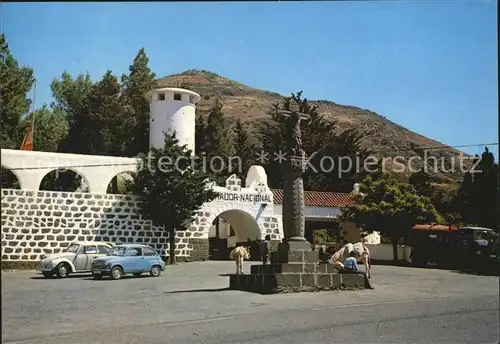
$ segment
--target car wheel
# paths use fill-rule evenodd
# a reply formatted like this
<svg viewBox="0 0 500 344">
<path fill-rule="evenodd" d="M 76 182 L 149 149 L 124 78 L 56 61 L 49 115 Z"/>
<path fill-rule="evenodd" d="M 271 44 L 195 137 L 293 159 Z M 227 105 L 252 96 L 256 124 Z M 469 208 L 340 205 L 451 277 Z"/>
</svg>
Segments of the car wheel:
<svg viewBox="0 0 500 344">
<path fill-rule="evenodd" d="M 161 267 L 157 265 L 153 266 L 150 272 L 150 275 L 154 277 L 156 277 L 160 276 L 161 272 Z"/>
<path fill-rule="evenodd" d="M 66 278 L 69 274 L 71 269 L 69 265 L 66 263 L 60 263 L 56 268 L 56 275 L 60 278 Z"/>
<path fill-rule="evenodd" d="M 52 278 L 53 274 L 53 272 L 42 272 L 43 276 L 46 278 Z"/>
<path fill-rule="evenodd" d="M 115 280 L 116 280 L 120 279 L 123 275 L 123 271 L 122 268 L 117 266 L 118 267 L 113 267 L 111 271 L 111 278 Z"/>
</svg>

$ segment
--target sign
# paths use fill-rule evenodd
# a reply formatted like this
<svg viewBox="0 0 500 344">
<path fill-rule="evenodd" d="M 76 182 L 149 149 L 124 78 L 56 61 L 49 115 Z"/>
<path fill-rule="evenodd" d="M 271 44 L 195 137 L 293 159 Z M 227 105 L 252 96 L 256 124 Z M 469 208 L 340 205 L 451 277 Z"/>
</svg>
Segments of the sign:
<svg viewBox="0 0 500 344">
<path fill-rule="evenodd" d="M 272 202 L 271 197 L 270 195 L 264 194 L 251 194 L 229 193 L 219 193 L 215 200 L 232 201 L 244 202 L 257 203 L 270 203 Z"/>
</svg>

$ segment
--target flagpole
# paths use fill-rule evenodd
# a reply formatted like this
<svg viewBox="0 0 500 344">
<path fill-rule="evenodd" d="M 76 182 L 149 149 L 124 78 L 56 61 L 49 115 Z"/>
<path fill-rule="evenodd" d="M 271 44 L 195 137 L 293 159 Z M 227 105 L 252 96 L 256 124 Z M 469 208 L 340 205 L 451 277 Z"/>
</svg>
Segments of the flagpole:
<svg viewBox="0 0 500 344">
<path fill-rule="evenodd" d="M 32 130 L 31 128 L 32 134 L 32 140 L 34 140 L 35 118 L 35 109 L 36 91 L 36 86 L 37 84 L 35 80 L 34 85 L 34 91 L 33 100 L 32 117 Z"/>
</svg>

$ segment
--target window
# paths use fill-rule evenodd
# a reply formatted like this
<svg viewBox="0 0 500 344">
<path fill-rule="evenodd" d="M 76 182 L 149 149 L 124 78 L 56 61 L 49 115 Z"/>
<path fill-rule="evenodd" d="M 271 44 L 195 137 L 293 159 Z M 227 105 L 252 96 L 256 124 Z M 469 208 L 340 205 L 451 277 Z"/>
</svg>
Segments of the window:
<svg viewBox="0 0 500 344">
<path fill-rule="evenodd" d="M 110 248 L 106 246 L 102 245 L 98 245 L 98 248 L 99 254 L 108 254 L 108 253 L 110 250 Z"/>
<path fill-rule="evenodd" d="M 143 255 L 146 256 L 154 256 L 156 255 L 156 251 L 151 248 L 147 247 L 148 248 L 143 248 Z"/>
<path fill-rule="evenodd" d="M 125 252 L 125 248 L 123 247 L 114 247 L 110 252 L 108 255 L 117 256 L 123 256 Z"/>
<path fill-rule="evenodd" d="M 182 95 L 179 93 L 174 93 L 174 100 L 179 101 L 181 101 Z"/>
<path fill-rule="evenodd" d="M 139 248 L 129 248 L 126 255 L 129 256 L 139 256 L 143 255 L 141 253 L 141 249 Z"/>
<path fill-rule="evenodd" d="M 80 247 L 80 245 L 78 244 L 72 243 L 74 244 L 72 244 L 66 248 L 63 252 L 73 253 L 77 253 Z"/>
<path fill-rule="evenodd" d="M 88 254 L 94 254 L 98 253 L 97 247 L 94 245 L 90 245 L 92 246 L 85 246 L 85 253 Z"/>
<path fill-rule="evenodd" d="M 194 96 L 190 96 L 190 100 L 189 100 L 191 104 L 195 104 L 195 97 Z"/>
<path fill-rule="evenodd" d="M 165 99 L 165 93 L 159 93 L 158 96 L 158 100 L 160 101 L 164 101 Z"/>
</svg>

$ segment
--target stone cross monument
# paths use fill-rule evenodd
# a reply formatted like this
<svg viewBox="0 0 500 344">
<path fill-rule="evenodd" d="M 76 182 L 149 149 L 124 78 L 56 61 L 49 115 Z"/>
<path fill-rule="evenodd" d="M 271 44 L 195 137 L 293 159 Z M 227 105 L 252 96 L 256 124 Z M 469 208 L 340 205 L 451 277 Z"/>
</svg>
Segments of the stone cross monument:
<svg viewBox="0 0 500 344">
<path fill-rule="evenodd" d="M 279 245 L 279 250 L 290 250 L 294 251 L 299 250 L 311 250 L 311 245 L 305 238 L 304 193 L 303 180 L 302 175 L 306 168 L 306 155 L 302 147 L 301 128 L 301 122 L 309 119 L 309 115 L 300 112 L 297 104 L 293 102 L 290 106 L 288 110 L 281 110 L 280 114 L 285 118 L 287 147 L 286 148 L 286 163 L 284 172 L 283 207 L 283 224 L 284 236 L 283 243 Z"/>
<path fill-rule="evenodd" d="M 291 292 L 326 290 L 334 290 L 342 287 L 362 289 L 364 284 L 363 276 L 350 274 L 340 275 L 332 264 L 318 264 L 319 255 L 317 251 L 312 250 L 311 245 L 305 238 L 304 190 L 302 176 L 306 166 L 306 155 L 302 147 L 301 131 L 300 127 L 301 121 L 308 120 L 309 116 L 300 112 L 297 105 L 279 112 L 285 119 L 287 131 L 287 147 L 286 162 L 284 172 L 283 226 L 284 234 L 283 242 L 278 245 L 278 250 L 270 252 L 271 264 L 260 264 L 251 266 L 251 273 L 247 275 L 231 275 L 229 288 L 264 293 Z"/>
</svg>

